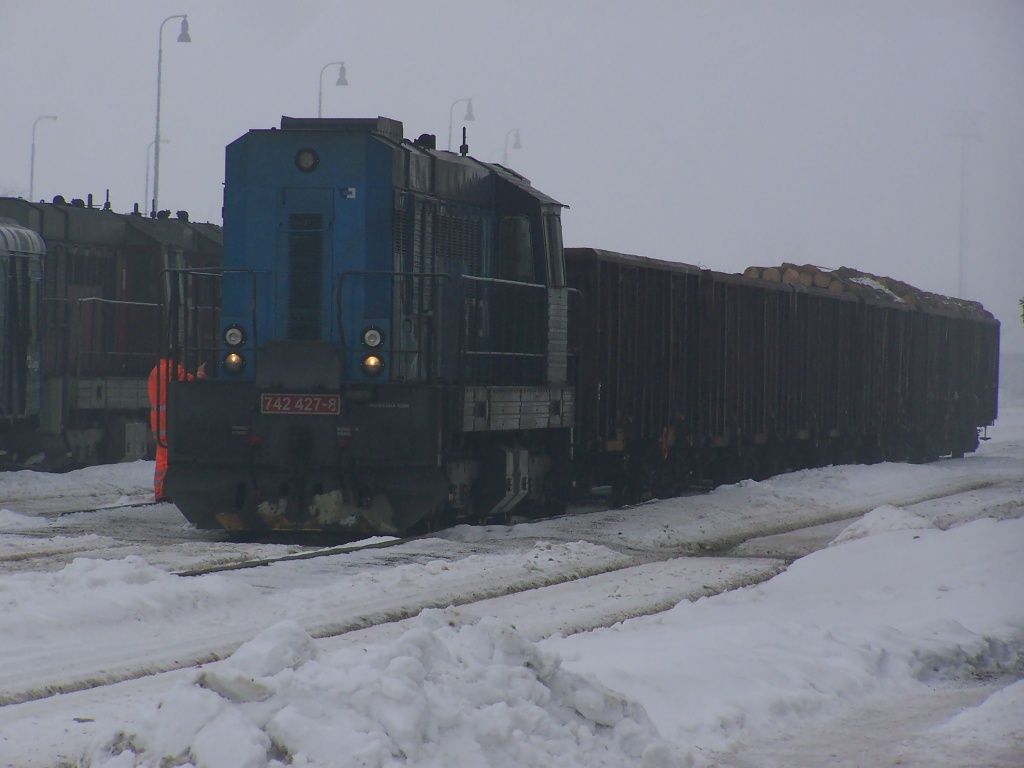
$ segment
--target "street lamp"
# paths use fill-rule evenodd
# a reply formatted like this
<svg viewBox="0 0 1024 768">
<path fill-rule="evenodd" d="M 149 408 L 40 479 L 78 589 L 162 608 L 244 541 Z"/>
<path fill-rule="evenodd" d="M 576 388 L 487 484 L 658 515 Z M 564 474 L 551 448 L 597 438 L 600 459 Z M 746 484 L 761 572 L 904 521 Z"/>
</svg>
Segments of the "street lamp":
<svg viewBox="0 0 1024 768">
<path fill-rule="evenodd" d="M 507 167 L 508 165 L 508 152 L 509 148 L 508 143 L 509 138 L 514 135 L 514 142 L 512 148 L 515 149 L 521 149 L 519 129 L 513 129 L 507 132 L 505 139 L 503 161 L 503 165 Z"/>
<path fill-rule="evenodd" d="M 454 101 L 450 108 L 450 114 L 447 151 L 451 151 L 452 141 L 453 115 L 455 106 L 465 101 L 467 104 L 466 112 L 464 118 L 465 121 L 474 121 L 475 119 L 472 106 L 472 98 L 462 98 Z"/>
<path fill-rule="evenodd" d="M 320 72 L 319 79 L 318 104 L 318 118 L 322 117 L 323 74 L 330 67 L 336 65 L 339 67 L 339 71 L 337 80 L 335 86 L 347 86 L 348 84 L 346 77 L 346 70 L 344 62 L 336 61 L 324 65 Z"/>
<path fill-rule="evenodd" d="M 162 64 L 162 34 L 165 23 L 173 19 L 181 19 L 180 31 L 176 42 L 183 43 L 191 42 L 187 15 L 173 15 L 164 19 L 159 28 L 158 41 L 157 95 L 155 136 L 153 144 L 154 150 L 153 209 L 158 210 L 160 151 L 161 140 L 160 134 L 161 92 Z"/>
<path fill-rule="evenodd" d="M 146 155 L 145 193 L 144 202 L 144 206 L 149 207 L 153 201 L 149 200 L 150 160 L 150 155 L 155 145 L 155 141 L 151 141 L 147 146 Z M 161 143 L 169 143 L 169 140 L 165 139 L 160 139 Z M 155 216 L 155 204 L 153 204 L 152 215 Z"/>
<path fill-rule="evenodd" d="M 30 159 L 30 179 L 29 196 L 28 198 L 31 203 L 34 199 L 34 168 L 36 140 L 36 129 L 39 122 L 45 120 L 57 120 L 57 116 L 53 115 L 46 115 L 37 117 L 33 124 L 32 129 L 31 154 Z"/>
<path fill-rule="evenodd" d="M 965 110 L 955 114 L 956 128 L 954 135 L 959 141 L 960 158 L 959 201 L 958 281 L 957 296 L 962 299 L 966 297 L 966 265 L 968 246 L 968 170 L 970 145 L 981 139 L 979 127 L 980 115 L 976 112 Z"/>
</svg>

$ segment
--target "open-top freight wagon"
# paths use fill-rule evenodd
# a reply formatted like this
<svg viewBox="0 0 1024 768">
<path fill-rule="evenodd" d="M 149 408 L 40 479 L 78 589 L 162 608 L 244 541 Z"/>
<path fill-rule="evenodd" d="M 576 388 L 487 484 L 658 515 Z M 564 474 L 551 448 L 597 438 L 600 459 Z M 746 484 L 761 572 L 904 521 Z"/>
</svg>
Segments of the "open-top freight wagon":
<svg viewBox="0 0 1024 768">
<path fill-rule="evenodd" d="M 716 482 L 769 475 L 784 469 L 840 463 L 891 460 L 925 461 L 976 449 L 979 429 L 996 418 L 999 324 L 980 304 L 922 292 L 901 282 L 848 269 L 826 271 L 811 267 L 749 268 L 743 276 L 601 250 L 569 248 L 566 252 L 568 282 L 579 294 L 581 321 L 572 324 L 577 409 L 576 462 L 584 479 L 612 483 L 629 499 L 647 493 L 670 494 L 695 478 Z"/>
</svg>

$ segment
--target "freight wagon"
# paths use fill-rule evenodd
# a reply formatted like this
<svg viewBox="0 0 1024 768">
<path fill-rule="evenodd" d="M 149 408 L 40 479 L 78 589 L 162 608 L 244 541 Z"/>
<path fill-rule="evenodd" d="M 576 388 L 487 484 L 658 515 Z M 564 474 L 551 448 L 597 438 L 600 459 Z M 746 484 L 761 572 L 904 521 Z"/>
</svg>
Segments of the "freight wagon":
<svg viewBox="0 0 1024 768">
<path fill-rule="evenodd" d="M 809 280 L 782 281 L 777 275 L 801 272 L 791 265 L 733 276 L 687 265 L 592 249 L 568 248 L 566 254 L 568 281 L 580 298 L 579 322 L 572 323 L 577 408 L 576 463 L 582 479 L 612 483 L 625 498 L 673 493 L 694 479 L 714 483 L 773 474 L 781 470 L 838 463 L 895 460 L 925 461 L 976 449 L 978 428 L 992 423 L 997 415 L 999 323 L 978 304 L 925 293 L 900 282 L 847 269 L 827 271 L 808 266 L 802 272 Z"/>
</svg>

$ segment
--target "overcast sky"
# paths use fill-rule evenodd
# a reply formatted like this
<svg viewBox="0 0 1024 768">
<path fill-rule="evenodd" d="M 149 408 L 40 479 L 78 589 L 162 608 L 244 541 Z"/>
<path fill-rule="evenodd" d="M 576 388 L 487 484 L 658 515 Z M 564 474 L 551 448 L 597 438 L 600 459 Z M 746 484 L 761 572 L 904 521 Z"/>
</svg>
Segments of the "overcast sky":
<svg viewBox="0 0 1024 768">
<path fill-rule="evenodd" d="M 452 101 L 473 96 L 476 121 L 468 124 L 471 154 L 500 163 L 508 140 L 509 163 L 545 192 L 572 207 L 564 215 L 566 244 L 602 247 L 732 271 L 785 261 L 854 267 L 897 277 L 929 290 L 956 294 L 961 214 L 961 145 L 966 140 L 966 297 L 982 300 L 1003 322 L 1004 351 L 1024 352 L 1016 299 L 1024 293 L 1024 3 L 1018 0 L 786 2 L 537 0 L 521 2 L 480 1 L 174 0 L 0 0 L 0 194 L 28 196 L 32 123 L 39 115 L 56 114 L 59 120 L 40 122 L 36 136 L 35 197 L 103 197 L 109 188 L 114 209 L 126 211 L 145 197 L 147 147 L 154 137 L 158 29 L 166 15 L 188 13 L 192 43 L 177 44 L 178 21 L 164 27 L 161 208 L 189 210 L 194 219 L 220 222 L 224 146 L 249 129 L 275 126 L 282 115 L 316 116 L 320 67 L 343 59 L 350 85 L 335 86 L 335 69 L 323 76 L 324 116 L 389 116 L 403 121 L 407 138 L 430 131 L 445 148 Z M 512 129 L 520 130 L 522 149 L 511 148 Z M 455 108 L 456 134 L 465 106 Z M 964 114 L 973 127 L 963 140 Z"/>
</svg>

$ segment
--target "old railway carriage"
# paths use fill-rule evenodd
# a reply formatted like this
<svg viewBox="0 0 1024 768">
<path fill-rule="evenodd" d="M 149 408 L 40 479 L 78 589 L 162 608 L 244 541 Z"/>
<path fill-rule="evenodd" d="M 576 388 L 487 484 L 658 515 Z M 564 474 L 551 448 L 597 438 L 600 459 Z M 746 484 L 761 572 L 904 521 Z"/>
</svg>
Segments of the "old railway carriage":
<svg viewBox="0 0 1024 768">
<path fill-rule="evenodd" d="M 220 227 L 190 222 L 185 212 L 153 218 L 114 212 L 107 203 L 95 207 L 91 197 L 66 201 L 59 196 L 47 203 L 0 197 L 0 216 L 38 233 L 46 247 L 39 287 L 38 356 L 34 358 L 39 384 L 33 391 L 40 409 L 31 429 L 21 430 L 6 452 L 7 466 L 61 469 L 100 462 L 142 458 L 151 450 L 146 378 L 154 363 L 159 332 L 158 298 L 168 290 L 166 267 L 219 266 L 221 255 Z"/>
<path fill-rule="evenodd" d="M 549 508 L 565 499 L 574 408 L 567 376 L 567 305 L 559 205 L 509 169 L 436 149 L 432 135 L 404 141 L 401 123 L 388 119 L 282 119 L 280 129 L 250 131 L 226 149 L 224 271 L 180 270 L 172 282 L 181 289 L 166 306 L 164 352 L 188 369 L 207 359 L 209 375 L 201 380 L 168 380 L 168 493 L 189 519 L 202 526 L 403 531 L 455 514 L 493 515 L 526 504 Z M 196 295 L 209 282 L 219 286 L 223 310 L 220 326 L 212 337 L 195 326 Z"/>
<path fill-rule="evenodd" d="M 34 429 L 39 416 L 40 376 L 40 291 L 45 244 L 37 233 L 8 219 L 0 218 L 0 467 L 6 467 L 18 453 L 23 436 Z"/>
</svg>

